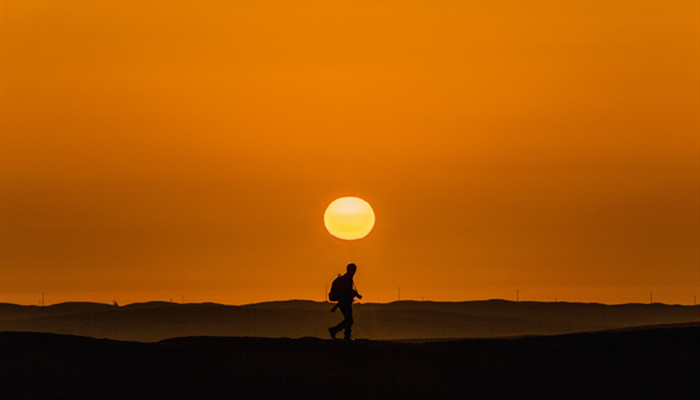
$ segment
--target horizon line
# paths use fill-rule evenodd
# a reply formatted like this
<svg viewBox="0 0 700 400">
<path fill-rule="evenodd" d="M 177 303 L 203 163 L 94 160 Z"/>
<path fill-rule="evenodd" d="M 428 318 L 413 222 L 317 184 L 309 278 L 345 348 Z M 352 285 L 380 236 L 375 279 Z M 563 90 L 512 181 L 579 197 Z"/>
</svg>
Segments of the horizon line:
<svg viewBox="0 0 700 400">
<path fill-rule="evenodd" d="M 551 301 L 527 300 L 513 300 L 498 298 L 489 298 L 491 299 L 469 300 L 431 300 L 427 299 L 417 300 L 413 299 L 399 300 L 395 300 L 387 302 L 355 302 L 355 304 L 362 305 L 386 305 L 398 303 L 450 303 L 452 304 L 461 303 L 493 302 L 526 303 L 555 304 L 559 303 L 566 304 L 581 304 L 611 306 L 634 305 L 643 305 L 647 306 L 658 305 L 669 306 L 700 307 L 698 304 L 690 304 L 651 302 L 605 303 L 593 301 L 589 302 L 579 301 L 567 301 L 563 300 Z M 241 307 L 275 303 L 298 302 L 306 302 L 324 304 L 331 304 L 336 303 L 331 301 L 322 301 L 307 299 L 288 299 L 284 300 L 273 300 L 239 304 L 230 304 L 206 301 L 202 302 L 179 302 L 170 300 L 153 300 L 128 303 L 121 305 L 115 301 L 112 303 L 106 303 L 94 301 L 69 301 L 42 305 L 13 303 L 0 301 L 0 305 L 9 305 L 25 307 L 32 307 L 43 308 L 66 304 L 90 304 L 103 305 L 120 308 L 135 305 L 158 303 L 176 305 L 203 305 L 207 304 L 231 307 Z"/>
</svg>

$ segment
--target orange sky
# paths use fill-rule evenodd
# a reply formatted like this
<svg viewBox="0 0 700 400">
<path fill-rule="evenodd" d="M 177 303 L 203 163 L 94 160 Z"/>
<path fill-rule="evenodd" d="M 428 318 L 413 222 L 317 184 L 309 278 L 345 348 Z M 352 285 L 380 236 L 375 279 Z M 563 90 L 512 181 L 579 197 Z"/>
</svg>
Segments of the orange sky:
<svg viewBox="0 0 700 400">
<path fill-rule="evenodd" d="M 1 258 L 0 301 L 36 305 L 45 291 L 47 304 L 71 300 L 131 302 L 153 300 L 211 301 L 236 304 L 290 298 L 323 300 L 324 288 L 349 260 L 358 263 L 356 283 L 366 302 L 395 301 L 399 285 L 402 299 L 462 300 L 496 298 L 542 300 L 594 301 L 612 303 L 655 301 L 690 304 L 700 293 L 700 211 L 698 2 L 689 0 L 506 1 L 146 1 L 142 0 L 68 1 L 3 0 L 2 9 Z M 377 220 L 374 231 L 362 241 L 344 242 L 330 236 L 323 226 L 323 210 L 333 199 L 347 195 L 363 197 L 373 205 Z"/>
</svg>

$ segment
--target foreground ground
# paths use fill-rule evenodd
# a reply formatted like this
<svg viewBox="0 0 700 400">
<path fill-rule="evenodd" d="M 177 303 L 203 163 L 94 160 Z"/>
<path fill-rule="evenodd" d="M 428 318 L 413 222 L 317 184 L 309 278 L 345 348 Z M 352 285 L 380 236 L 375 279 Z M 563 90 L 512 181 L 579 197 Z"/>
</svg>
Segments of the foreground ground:
<svg viewBox="0 0 700 400">
<path fill-rule="evenodd" d="M 0 332 L 0 385 L 3 399 L 28 398 L 275 398 L 380 399 L 439 398 L 643 398 L 698 399 L 700 393 L 700 324 L 680 326 L 652 327 L 621 331 L 504 339 L 475 339 L 421 343 L 369 341 L 343 342 L 310 338 L 279 339 L 222 337 L 185 337 L 150 343 L 126 342 L 42 333 Z"/>
</svg>

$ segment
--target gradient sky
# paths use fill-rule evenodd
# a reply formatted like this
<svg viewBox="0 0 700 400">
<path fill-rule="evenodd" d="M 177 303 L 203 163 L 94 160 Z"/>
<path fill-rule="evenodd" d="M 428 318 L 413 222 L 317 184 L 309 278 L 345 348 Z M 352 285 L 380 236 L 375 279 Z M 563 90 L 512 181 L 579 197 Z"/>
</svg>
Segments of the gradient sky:
<svg viewBox="0 0 700 400">
<path fill-rule="evenodd" d="M 71 1 L 3 0 L 2 9 L 1 262 L 0 301 L 36 305 L 45 291 L 47 304 L 78 300 L 122 303 L 147 300 L 210 301 L 236 304 L 289 298 L 323 300 L 324 289 L 350 260 L 359 264 L 355 282 L 365 301 L 380 302 L 402 299 L 461 300 L 499 298 L 546 301 L 648 302 L 651 290 L 655 301 L 689 304 L 700 294 L 700 208 L 698 2 L 689 0 L 485 1 L 159 1 L 137 0 Z M 329 236 L 323 225 L 323 211 L 333 199 L 348 195 L 362 197 L 373 205 L 377 220 L 374 231 L 361 241 L 345 242 Z"/>
</svg>

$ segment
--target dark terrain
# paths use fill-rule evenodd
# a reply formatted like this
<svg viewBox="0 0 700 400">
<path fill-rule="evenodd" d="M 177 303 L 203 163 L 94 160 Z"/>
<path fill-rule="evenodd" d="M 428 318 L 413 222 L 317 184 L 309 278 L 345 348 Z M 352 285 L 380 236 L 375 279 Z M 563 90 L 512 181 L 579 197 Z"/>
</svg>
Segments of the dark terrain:
<svg viewBox="0 0 700 400">
<path fill-rule="evenodd" d="M 199 304 L 180 304 L 164 302 L 139 303 L 118 307 L 112 305 L 93 303 L 65 303 L 43 307 L 0 303 L 0 331 L 18 331 L 47 332 L 123 340 L 154 341 L 183 336 L 247 336 L 277 338 L 327 337 L 327 327 L 337 324 L 342 318 L 339 312 L 330 313 L 331 304 L 311 301 L 285 301 L 236 306 L 209 303 Z M 515 302 L 499 300 L 464 302 L 426 302 L 404 301 L 385 304 L 355 304 L 354 311 L 356 324 L 353 332 L 356 337 L 375 340 L 501 337 L 524 335 L 549 335 L 653 325 L 695 322 L 700 320 L 700 306 L 685 306 L 658 304 L 640 304 L 606 305 L 591 303 L 569 303 Z"/>
<path fill-rule="evenodd" d="M 43 333 L 0 332 L 0 392 L 2 399 L 72 398 L 97 399 L 151 398 L 291 399 L 436 399 L 441 398 L 500 399 L 700 399 L 700 324 L 690 324 L 551 336 L 423 342 L 358 341 L 346 342 L 338 340 L 232 337 L 184 337 L 149 343 L 130 342 Z"/>
</svg>

